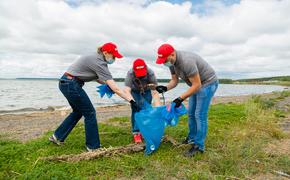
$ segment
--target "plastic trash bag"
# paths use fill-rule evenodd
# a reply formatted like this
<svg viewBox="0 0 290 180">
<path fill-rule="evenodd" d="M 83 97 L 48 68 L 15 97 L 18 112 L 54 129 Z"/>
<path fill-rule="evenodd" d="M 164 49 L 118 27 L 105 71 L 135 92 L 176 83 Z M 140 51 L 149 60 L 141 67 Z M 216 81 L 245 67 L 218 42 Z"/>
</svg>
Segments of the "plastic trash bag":
<svg viewBox="0 0 290 180">
<path fill-rule="evenodd" d="M 175 103 L 172 103 L 166 106 L 152 107 L 149 103 L 145 102 L 143 106 L 141 111 L 135 114 L 135 120 L 144 139 L 146 144 L 145 154 L 148 155 L 157 150 L 161 142 L 162 138 L 164 134 L 165 127 L 169 125 L 172 126 L 176 126 L 179 120 L 179 116 L 183 115 L 187 113 L 187 111 L 184 105 L 182 104 L 179 108 L 175 108 Z"/>
<path fill-rule="evenodd" d="M 165 120 L 165 125 L 176 126 L 179 120 L 179 116 L 181 116 L 187 113 L 187 111 L 186 107 L 182 104 L 177 108 L 175 108 L 175 104 L 174 102 L 166 106 L 166 109 L 163 109 L 162 116 Z"/>
<path fill-rule="evenodd" d="M 103 98 L 105 94 L 106 94 L 108 98 L 111 98 L 114 93 L 110 87 L 108 85 L 104 84 L 103 85 L 97 86 L 97 91 L 100 95 L 102 99 Z"/>
</svg>

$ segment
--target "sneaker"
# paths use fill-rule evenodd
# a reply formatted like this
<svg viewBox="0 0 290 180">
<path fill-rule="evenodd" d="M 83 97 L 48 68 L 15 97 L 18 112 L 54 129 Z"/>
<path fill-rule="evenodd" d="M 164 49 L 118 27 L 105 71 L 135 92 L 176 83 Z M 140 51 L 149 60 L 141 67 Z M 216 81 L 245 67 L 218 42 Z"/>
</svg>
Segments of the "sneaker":
<svg viewBox="0 0 290 180">
<path fill-rule="evenodd" d="M 182 142 L 181 144 L 194 144 L 194 143 L 191 139 L 190 141 L 188 137 L 186 137 Z"/>
<path fill-rule="evenodd" d="M 142 137 L 141 133 L 136 133 L 138 134 L 133 134 L 134 142 L 137 143 L 142 143 Z"/>
<path fill-rule="evenodd" d="M 198 153 L 203 153 L 204 151 L 199 149 L 198 145 L 194 145 L 196 144 L 192 145 L 192 147 L 186 152 L 184 154 L 185 157 L 193 157 L 194 156 Z"/>
<path fill-rule="evenodd" d="M 86 146 L 86 150 L 89 152 L 94 152 L 99 148 L 93 149 L 92 149 Z"/>
<path fill-rule="evenodd" d="M 141 133 L 140 134 L 141 142 L 143 139 L 143 137 Z"/>
<path fill-rule="evenodd" d="M 54 134 L 53 135 L 49 137 L 49 141 L 57 145 L 59 145 L 59 146 L 64 144 L 64 142 L 63 141 L 59 141 Z"/>
</svg>

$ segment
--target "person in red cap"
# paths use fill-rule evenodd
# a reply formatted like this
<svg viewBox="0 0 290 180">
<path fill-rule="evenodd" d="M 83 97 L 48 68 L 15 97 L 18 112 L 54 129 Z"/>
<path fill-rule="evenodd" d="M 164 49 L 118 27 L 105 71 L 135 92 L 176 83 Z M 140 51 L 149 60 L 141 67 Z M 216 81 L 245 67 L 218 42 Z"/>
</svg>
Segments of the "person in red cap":
<svg viewBox="0 0 290 180">
<path fill-rule="evenodd" d="M 159 93 L 163 93 L 176 87 L 180 78 L 186 82 L 189 87 L 185 92 L 172 101 L 176 104 L 175 107 L 179 107 L 185 99 L 189 98 L 188 115 L 188 122 L 189 132 L 187 136 L 183 142 L 185 144 L 192 144 L 192 146 L 184 155 L 188 157 L 194 156 L 196 153 L 200 153 L 204 152 L 205 148 L 204 142 L 206 138 L 208 125 L 208 112 L 211 100 L 215 93 L 217 89 L 218 85 L 218 80 L 215 72 L 213 68 L 205 61 L 201 57 L 196 54 L 189 52 L 175 50 L 172 45 L 168 44 L 162 44 L 158 49 L 158 56 L 156 62 L 158 64 L 162 64 L 170 68 L 171 75 L 171 79 L 167 86 L 157 86 L 156 89 Z"/>
<path fill-rule="evenodd" d="M 133 63 L 133 68 L 128 71 L 125 81 L 125 92 L 132 95 L 139 107 L 143 105 L 144 101 L 147 101 L 150 105 L 152 102 L 152 95 L 158 98 L 159 98 L 158 92 L 155 91 L 151 92 L 150 85 L 154 86 L 154 88 L 157 84 L 157 80 L 153 70 L 150 69 L 142 59 L 136 59 Z M 132 109 L 131 121 L 132 127 L 133 138 L 136 144 L 137 143 L 141 143 L 142 141 L 142 136 L 140 132 L 134 117 L 136 110 Z"/>
<path fill-rule="evenodd" d="M 122 98 L 126 100 L 131 103 L 131 108 L 135 111 L 139 111 L 139 107 L 130 94 L 127 94 L 118 87 L 113 79 L 108 67 L 108 64 L 111 64 L 115 62 L 115 58 L 121 58 L 123 57 L 119 52 L 116 45 L 110 42 L 106 43 L 99 48 L 97 52 L 90 55 L 80 57 L 77 61 L 73 63 L 59 80 L 59 88 L 62 93 L 65 97 L 73 110 L 70 114 L 61 124 L 55 131 L 53 135 L 48 140 L 58 145 L 63 144 L 65 140 L 82 116 L 84 116 L 85 131 L 86 139 L 86 149 L 89 151 L 93 151 L 100 147 L 100 141 L 99 137 L 98 128 L 95 109 L 88 96 L 82 87 L 87 82 L 92 81 L 96 81 L 102 84 L 106 84 L 118 95 Z"/>
</svg>

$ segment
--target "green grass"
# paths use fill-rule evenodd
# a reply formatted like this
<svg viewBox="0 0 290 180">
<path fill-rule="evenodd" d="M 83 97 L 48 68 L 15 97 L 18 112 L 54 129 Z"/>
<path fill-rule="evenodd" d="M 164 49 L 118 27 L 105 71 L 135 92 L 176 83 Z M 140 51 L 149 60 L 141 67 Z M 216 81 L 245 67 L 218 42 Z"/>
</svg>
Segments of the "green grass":
<svg viewBox="0 0 290 180">
<path fill-rule="evenodd" d="M 0 179 L 86 179 L 90 178 L 105 179 L 121 178 L 130 179 L 142 178 L 143 179 L 165 179 L 169 177 L 180 179 L 224 179 L 227 177 L 236 177 L 243 178 L 250 177 L 256 174 L 262 174 L 276 170 L 290 173 L 290 158 L 282 155 L 281 156 L 269 155 L 264 152 L 266 145 L 270 142 L 287 137 L 277 126 L 277 118 L 274 111 L 269 106 L 263 107 L 261 100 L 254 99 L 245 104 L 220 104 L 212 106 L 209 113 L 209 126 L 206 146 L 206 153 L 192 158 L 183 157 L 183 152 L 189 147 L 178 148 L 174 147 L 169 143 L 162 143 L 158 151 L 149 156 L 144 156 L 143 152 L 127 155 L 100 158 L 95 160 L 75 162 L 55 162 L 39 160 L 39 158 L 53 155 L 74 154 L 80 153 L 84 151 L 84 129 L 82 123 L 75 128 L 67 139 L 64 146 L 58 147 L 48 142 L 47 139 L 52 132 L 47 133 L 44 137 L 23 144 L 15 141 L 9 141 L 0 136 Z M 126 117 L 110 119 L 108 124 L 99 124 L 99 128 L 102 146 L 106 147 L 127 145 L 133 141 L 130 132 L 130 120 Z M 187 135 L 187 117 L 183 115 L 177 127 L 168 127 L 165 133 L 181 141 Z"/>
<path fill-rule="evenodd" d="M 269 77 L 261 78 L 247 79 L 243 79 L 235 80 L 231 81 L 234 83 L 243 84 L 256 84 L 273 85 L 290 86 L 290 76 L 277 76 L 275 77 Z M 229 83 L 229 80 L 228 81 Z"/>
</svg>

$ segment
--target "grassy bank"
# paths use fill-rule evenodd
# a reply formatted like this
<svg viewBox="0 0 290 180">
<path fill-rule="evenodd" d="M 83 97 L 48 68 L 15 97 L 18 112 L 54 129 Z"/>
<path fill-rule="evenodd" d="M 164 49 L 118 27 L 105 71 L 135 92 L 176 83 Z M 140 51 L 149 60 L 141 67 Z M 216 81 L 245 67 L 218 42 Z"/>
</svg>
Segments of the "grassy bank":
<svg viewBox="0 0 290 180">
<path fill-rule="evenodd" d="M 64 146 L 58 147 L 48 142 L 47 139 L 51 133 L 50 132 L 42 138 L 23 144 L 15 141 L 7 141 L 4 137 L 0 137 L 0 179 L 12 178 L 29 179 L 48 179 L 52 178 L 61 179 L 76 179 L 99 178 L 106 179 L 123 178 L 164 179 L 170 177 L 190 179 L 224 179 L 228 177 L 232 178 L 236 177 L 243 178 L 253 177 L 258 175 L 271 173 L 275 170 L 290 173 L 290 157 L 284 154 L 277 155 L 269 154 L 266 150 L 269 143 L 290 137 L 281 131 L 277 124 L 279 118 L 285 116 L 284 112 L 274 110 L 273 106 L 278 99 L 263 100 L 259 97 L 255 97 L 245 104 L 218 104 L 211 107 L 209 115 L 209 128 L 206 153 L 192 158 L 183 157 L 183 153 L 188 147 L 175 148 L 169 143 L 162 143 L 158 151 L 150 156 L 145 156 L 142 152 L 134 154 L 100 158 L 95 160 L 72 163 L 64 162 L 55 162 L 39 160 L 39 158 L 53 155 L 74 154 L 80 153 L 84 151 L 84 129 L 82 125 L 78 125 L 73 131 L 66 141 Z M 130 122 L 128 117 L 121 117 L 112 119 L 105 123 L 100 124 L 99 127 L 102 145 L 105 147 L 126 145 L 132 142 L 130 131 Z M 177 127 L 171 127 L 166 129 L 166 133 L 176 139 L 181 141 L 187 133 L 187 117 L 183 116 Z M 282 99 L 289 96 L 289 93 L 284 93 L 278 98 Z"/>
<path fill-rule="evenodd" d="M 290 86 L 290 81 L 273 81 L 271 82 L 267 81 L 263 82 L 253 81 L 249 82 L 245 81 L 246 82 L 240 82 L 238 81 L 231 84 L 250 84 L 265 85 L 273 85 L 286 86 Z"/>
<path fill-rule="evenodd" d="M 269 77 L 261 78 L 243 79 L 239 79 L 235 80 L 229 79 L 219 79 L 220 83 L 225 84 L 253 84 L 270 85 L 277 85 L 286 86 L 290 86 L 290 76 L 278 76 L 274 77 Z"/>
</svg>

